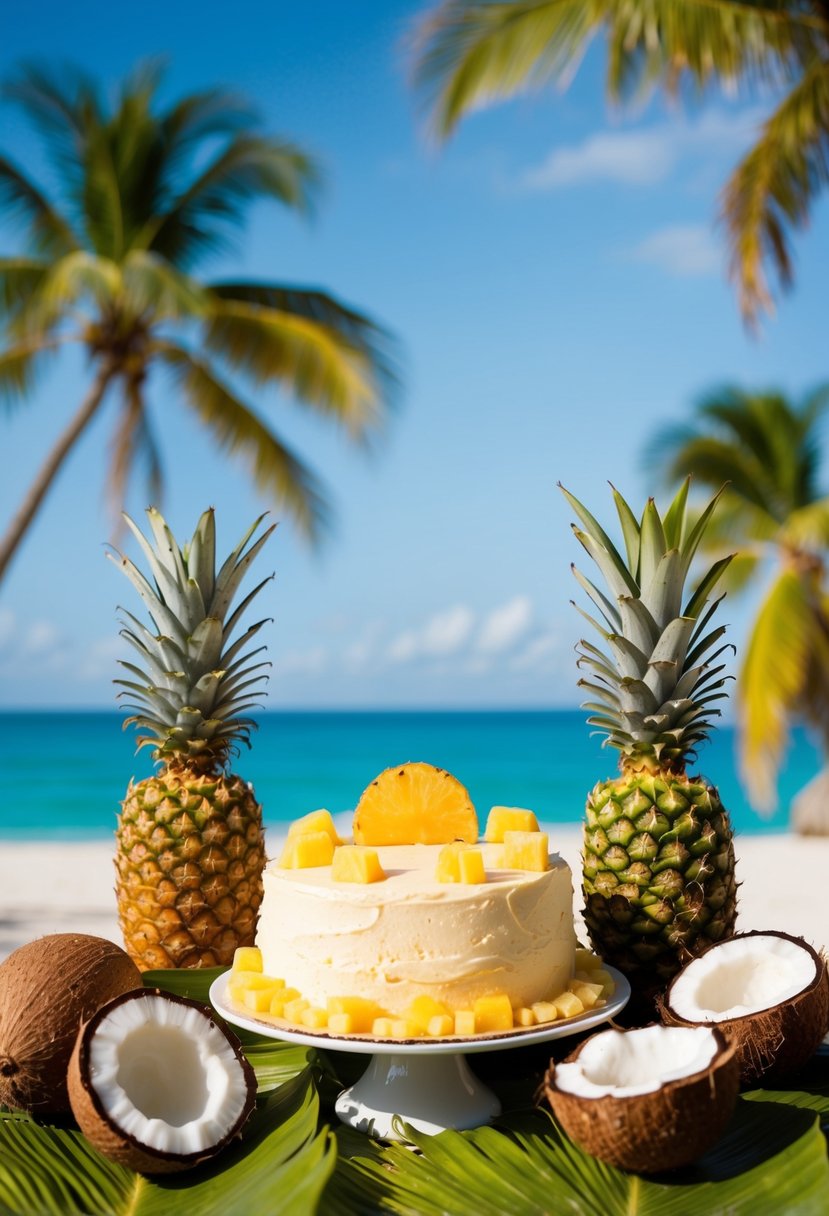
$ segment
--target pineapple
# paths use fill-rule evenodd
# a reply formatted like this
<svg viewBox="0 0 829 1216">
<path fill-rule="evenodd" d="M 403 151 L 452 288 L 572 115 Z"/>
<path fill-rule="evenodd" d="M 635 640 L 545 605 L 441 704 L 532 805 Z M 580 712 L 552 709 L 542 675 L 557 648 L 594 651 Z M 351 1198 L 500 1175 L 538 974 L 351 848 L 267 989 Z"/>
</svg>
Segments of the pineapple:
<svg viewBox="0 0 829 1216">
<path fill-rule="evenodd" d="M 257 520 L 218 572 L 215 568 L 215 523 L 212 509 L 202 514 L 190 544 L 180 549 L 158 510 L 147 511 L 152 537 L 149 542 L 130 518 L 125 517 L 145 556 L 153 581 L 149 581 L 127 557 L 114 558 L 136 587 L 151 617 L 152 629 L 126 611 L 122 635 L 138 653 L 138 664 L 122 662 L 131 678 L 119 680 L 136 713 L 124 722 L 139 727 L 138 747 L 152 746 L 161 771 L 137 784 L 131 782 L 118 820 L 116 864 L 119 919 L 127 950 L 140 969 L 231 965 L 236 947 L 253 946 L 265 858 L 261 809 L 248 782 L 227 771 L 229 755 L 248 742 L 253 721 L 244 715 L 260 696 L 266 662 L 254 660 L 265 648 L 246 649 L 265 621 L 252 625 L 235 641 L 230 640 L 242 613 L 267 580 L 259 584 L 231 614 L 230 605 L 247 570 L 274 528 L 270 527 L 249 545 L 262 520 Z"/>
<path fill-rule="evenodd" d="M 573 525 L 574 534 L 597 565 L 610 590 L 607 596 L 573 567 L 576 578 L 598 610 L 599 618 L 582 613 L 602 638 L 602 647 L 582 639 L 578 664 L 590 674 L 578 682 L 588 693 L 589 723 L 607 735 L 605 743 L 619 750 L 621 775 L 596 785 L 587 800 L 583 863 L 584 915 L 592 944 L 602 958 L 625 972 L 645 1002 L 662 989 L 688 958 L 733 932 L 736 912 L 736 887 L 732 829 L 716 789 L 702 778 L 688 774 L 685 766 L 710 731 L 718 702 L 725 697 L 721 640 L 725 627 L 708 628 L 719 599 L 709 598 L 731 558 L 715 561 L 687 595 L 684 586 L 694 556 L 718 500 L 715 496 L 691 526 L 686 511 L 689 483 L 685 481 L 663 519 L 650 499 L 639 522 L 619 492 L 613 491 L 627 554 L 623 557 L 594 518 L 569 492 L 564 491 L 583 528 Z"/>
</svg>

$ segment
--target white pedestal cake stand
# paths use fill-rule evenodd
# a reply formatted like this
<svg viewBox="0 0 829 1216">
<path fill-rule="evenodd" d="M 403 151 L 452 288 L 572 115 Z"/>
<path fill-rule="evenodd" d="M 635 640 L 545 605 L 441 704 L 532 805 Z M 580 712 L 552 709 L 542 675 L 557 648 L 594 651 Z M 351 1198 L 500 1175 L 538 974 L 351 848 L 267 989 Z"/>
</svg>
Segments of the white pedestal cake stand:
<svg viewBox="0 0 829 1216">
<path fill-rule="evenodd" d="M 580 1033 L 610 1019 L 625 1006 L 630 996 L 630 985 L 621 973 L 605 965 L 615 981 L 615 993 L 605 1006 L 570 1019 L 485 1037 L 396 1041 L 329 1035 L 323 1032 L 302 1031 L 248 1017 L 229 1002 L 226 993 L 228 972 L 218 978 L 210 988 L 210 999 L 217 1012 L 228 1022 L 267 1037 L 320 1049 L 370 1055 L 369 1067 L 358 1081 L 339 1095 L 335 1109 L 341 1121 L 358 1130 L 387 1141 L 403 1139 L 394 1123 L 396 1116 L 428 1135 L 450 1128 L 468 1129 L 488 1123 L 500 1113 L 499 1099 L 470 1071 L 465 1055 L 527 1046 Z"/>
</svg>

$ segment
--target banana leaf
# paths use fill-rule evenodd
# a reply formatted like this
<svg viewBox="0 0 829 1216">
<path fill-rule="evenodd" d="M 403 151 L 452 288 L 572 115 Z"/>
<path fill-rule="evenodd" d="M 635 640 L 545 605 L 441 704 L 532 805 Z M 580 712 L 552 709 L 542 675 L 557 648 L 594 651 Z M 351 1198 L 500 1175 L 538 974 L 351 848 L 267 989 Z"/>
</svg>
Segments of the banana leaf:
<svg viewBox="0 0 829 1216">
<path fill-rule="evenodd" d="M 249 1216 L 253 1213 L 266 1213 L 270 1216 L 305 1216 L 314 1210 L 335 1162 L 335 1142 L 328 1131 L 317 1132 L 318 1103 L 309 1071 L 266 1097 L 246 1127 L 243 1139 L 213 1161 L 181 1175 L 150 1179 L 118 1165 L 97 1153 L 77 1130 L 41 1125 L 26 1117 L 0 1112 L 0 1216 L 219 1216 Z"/>
<path fill-rule="evenodd" d="M 401 1145 L 359 1147 L 351 1136 L 338 1133 L 340 1157 L 319 1209 L 326 1216 L 345 1216 L 375 1212 L 411 1216 L 517 1216 L 557 1212 L 600 1213 L 606 1216 L 701 1216 L 728 1211 L 729 1216 L 754 1216 L 758 1213 L 825 1216 L 829 1202 L 829 1162 L 817 1119 L 811 1111 L 790 1109 L 782 1119 L 779 1102 L 740 1101 L 736 1117 L 718 1145 L 691 1170 L 651 1180 L 611 1168 L 586 1155 L 564 1136 L 548 1113 L 540 1111 L 512 1115 L 495 1127 L 428 1137 L 406 1128 L 417 1153 Z"/>
</svg>

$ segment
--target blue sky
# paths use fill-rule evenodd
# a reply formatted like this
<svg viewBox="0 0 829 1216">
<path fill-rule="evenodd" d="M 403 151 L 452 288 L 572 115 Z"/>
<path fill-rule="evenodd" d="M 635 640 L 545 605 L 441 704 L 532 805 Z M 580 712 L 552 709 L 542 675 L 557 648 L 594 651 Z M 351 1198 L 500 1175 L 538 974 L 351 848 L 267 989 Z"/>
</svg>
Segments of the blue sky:
<svg viewBox="0 0 829 1216">
<path fill-rule="evenodd" d="M 326 188 L 316 220 L 308 226 L 274 206 L 257 206 L 235 255 L 218 260 L 208 271 L 324 286 L 381 319 L 400 337 L 405 384 L 401 406 L 372 454 L 356 452 L 281 394 L 261 394 L 254 403 L 311 462 L 327 483 L 337 511 L 336 529 L 319 554 L 308 554 L 288 523 L 278 529 L 260 563 L 278 575 L 260 599 L 274 661 L 271 706 L 545 706 L 577 703 L 573 646 L 579 634 L 569 563 L 579 556 L 555 482 L 560 479 L 598 513 L 610 513 L 609 478 L 636 502 L 656 487 L 657 471 L 642 467 L 642 449 L 659 424 L 684 418 L 698 394 L 722 381 L 799 393 L 825 377 L 825 285 L 829 271 L 829 218 L 823 201 L 796 247 L 798 285 L 757 339 L 746 334 L 725 278 L 722 240 L 714 225 L 717 191 L 767 106 L 761 99 L 708 98 L 689 115 L 655 100 L 632 115 L 609 114 L 603 96 L 601 47 L 591 51 L 569 91 L 527 98 L 474 115 L 445 149 L 431 147 L 407 77 L 404 35 L 420 5 L 405 3 L 271 5 L 145 2 L 140 21 L 115 20 L 113 6 L 90 0 L 68 9 L 49 0 L 6 15 L 2 74 L 22 59 L 70 60 L 114 81 L 141 57 L 163 55 L 169 64 L 165 96 L 219 83 L 245 93 L 260 107 L 267 128 L 306 145 L 324 163 Z M 116 603 L 135 607 L 132 590 L 102 554 L 110 529 L 101 476 L 114 414 L 106 410 L 64 469 L 0 592 L 0 705 L 110 705 L 118 654 Z M 230 546 L 263 506 L 242 469 L 217 458 L 165 383 L 152 385 L 155 426 L 163 438 L 168 494 L 163 508 L 176 533 L 188 535 L 205 505 L 215 505 L 221 540 Z M 0 421 L 0 519 L 9 518 L 44 455 L 45 445 L 77 406 L 88 374 L 81 359 L 70 356 L 43 381 L 33 399 Z M 38 173 L 43 163 L 22 119 L 4 109 L 0 147 Z M 725 609 L 739 646 L 748 609 L 735 602 Z M 0 225 L 0 250 L 15 250 L 15 232 Z M 138 485 L 127 506 L 140 514 L 146 495 Z"/>
</svg>

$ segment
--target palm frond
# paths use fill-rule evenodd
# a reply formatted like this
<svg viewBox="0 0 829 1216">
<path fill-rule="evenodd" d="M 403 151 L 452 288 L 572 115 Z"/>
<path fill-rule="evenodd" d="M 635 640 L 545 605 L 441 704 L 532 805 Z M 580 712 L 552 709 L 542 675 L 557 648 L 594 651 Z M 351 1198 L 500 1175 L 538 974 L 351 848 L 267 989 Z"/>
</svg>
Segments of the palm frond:
<svg viewBox="0 0 829 1216">
<path fill-rule="evenodd" d="M 158 340 L 152 349 L 172 372 L 187 401 L 222 449 L 241 455 L 249 466 L 257 489 L 283 504 L 304 536 L 313 541 L 317 541 L 328 523 L 329 508 L 316 476 L 217 375 L 207 363 L 184 348 L 171 342 Z"/>
<path fill-rule="evenodd" d="M 0 311 L 7 318 L 12 318 L 26 303 L 33 293 L 37 291 L 49 269 L 50 263 L 44 259 L 25 257 L 0 257 Z"/>
<path fill-rule="evenodd" d="M 25 335 L 47 332 L 67 317 L 73 310 L 81 308 L 85 304 L 96 310 L 105 309 L 121 296 L 123 285 L 121 269 L 114 261 L 83 250 L 76 250 L 57 260 L 43 277 L 39 286 L 17 312 L 10 325 L 13 332 Z"/>
<path fill-rule="evenodd" d="M 205 346 L 259 383 L 276 382 L 282 384 L 300 400 L 341 425 L 355 439 L 364 438 L 382 423 L 393 375 L 383 349 L 381 334 L 371 322 L 316 291 L 305 296 L 299 289 L 263 289 L 262 298 L 273 300 L 273 304 L 225 295 L 217 297 L 205 328 Z"/>
<path fill-rule="evenodd" d="M 25 224 L 31 246 L 38 253 L 59 256 L 79 247 L 79 242 L 69 222 L 49 200 L 39 187 L 26 173 L 5 156 L 0 155 L 0 204 L 6 207 Z"/>
<path fill-rule="evenodd" d="M 611 97 L 618 100 L 658 83 L 675 93 L 686 77 L 702 88 L 713 79 L 777 82 L 788 75 L 793 60 L 805 62 L 825 45 L 829 22 L 818 13 L 790 8 L 783 12 L 776 3 L 734 3 L 727 0 L 651 0 L 646 4 L 619 4 L 612 0 L 584 4 L 569 0 L 447 0 L 420 21 L 413 36 L 415 83 L 422 89 L 432 112 L 435 130 L 442 138 L 449 135 L 463 116 L 487 103 L 553 82 L 566 83 L 575 71 L 591 39 L 603 28 L 608 46 L 607 86 Z"/>
<path fill-rule="evenodd" d="M 29 393 L 46 365 L 49 356 L 54 354 L 63 343 L 69 340 L 66 336 L 52 336 L 40 335 L 25 339 L 0 351 L 0 399 L 8 403 Z"/>
<path fill-rule="evenodd" d="M 126 308 L 135 316 L 150 315 L 155 323 L 168 319 L 180 320 L 202 316 L 206 308 L 207 294 L 201 284 L 177 268 L 174 264 L 154 253 L 134 248 L 125 257 L 122 264 L 123 298 Z"/>
<path fill-rule="evenodd" d="M 771 266 L 784 290 L 792 284 L 793 270 L 789 231 L 806 226 L 813 201 L 829 181 L 829 60 L 824 46 L 823 56 L 815 55 L 806 70 L 762 128 L 759 139 L 731 175 L 721 198 L 721 213 L 731 248 L 731 275 L 737 287 L 743 315 L 752 323 L 774 305 L 765 267 Z"/>
<path fill-rule="evenodd" d="M 53 164 L 67 183 L 76 182 L 78 170 L 78 152 L 91 116 L 100 119 L 101 107 L 97 86 L 92 78 L 76 67 L 55 69 L 35 62 L 26 62 L 3 86 L 1 96 L 19 106 L 42 137 Z"/>
</svg>

